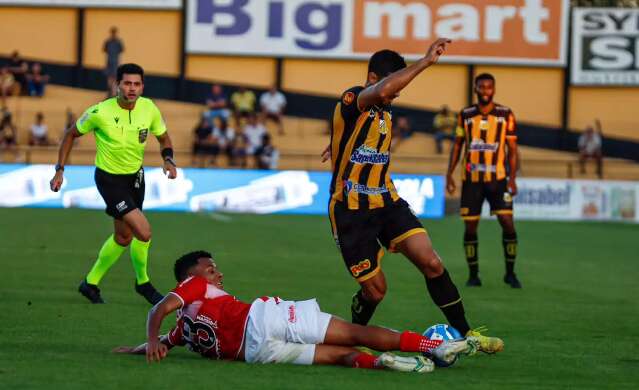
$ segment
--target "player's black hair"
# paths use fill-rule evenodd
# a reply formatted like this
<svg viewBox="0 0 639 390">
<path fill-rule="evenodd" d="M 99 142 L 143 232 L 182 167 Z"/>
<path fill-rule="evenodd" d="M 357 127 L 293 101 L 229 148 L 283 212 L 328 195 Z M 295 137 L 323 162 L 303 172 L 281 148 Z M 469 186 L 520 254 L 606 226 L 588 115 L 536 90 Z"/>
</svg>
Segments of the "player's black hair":
<svg viewBox="0 0 639 390">
<path fill-rule="evenodd" d="M 395 51 L 386 49 L 374 53 L 371 57 L 368 64 L 368 72 L 374 72 L 380 79 L 385 77 L 392 73 L 402 69 L 406 67 L 406 63 L 403 57 Z"/>
<path fill-rule="evenodd" d="M 495 79 L 493 75 L 489 73 L 483 73 L 476 76 L 474 84 L 476 85 L 482 80 L 491 80 L 495 85 Z"/>
<path fill-rule="evenodd" d="M 117 69 L 117 76 L 116 81 L 119 82 L 122 80 L 124 74 L 139 74 L 143 82 L 144 80 L 144 71 L 142 67 L 136 64 L 132 63 L 121 64 Z"/>
<path fill-rule="evenodd" d="M 212 255 L 208 252 L 201 250 L 186 253 L 175 261 L 174 268 L 174 274 L 177 282 L 181 282 L 188 278 L 188 270 L 192 267 L 198 264 L 198 260 L 201 258 L 212 258 Z"/>
</svg>

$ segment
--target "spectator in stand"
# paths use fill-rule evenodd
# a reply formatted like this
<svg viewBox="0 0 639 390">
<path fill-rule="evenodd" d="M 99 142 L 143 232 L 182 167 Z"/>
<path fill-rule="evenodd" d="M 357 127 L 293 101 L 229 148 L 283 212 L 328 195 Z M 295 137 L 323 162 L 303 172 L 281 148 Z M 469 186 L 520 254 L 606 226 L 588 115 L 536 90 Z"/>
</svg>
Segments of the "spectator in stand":
<svg viewBox="0 0 639 390">
<path fill-rule="evenodd" d="M 580 169 L 582 174 L 586 173 L 585 165 L 587 160 L 591 159 L 596 161 L 597 176 L 601 179 L 603 178 L 602 135 L 602 129 L 600 120 L 598 118 L 595 122 L 596 130 L 591 126 L 587 127 L 585 132 L 581 135 L 578 142 L 579 152 L 579 157 Z"/>
<path fill-rule="evenodd" d="M 255 94 L 251 91 L 244 87 L 239 87 L 239 89 L 231 95 L 231 100 L 233 111 L 234 116 L 236 124 L 236 128 L 240 128 L 241 126 L 240 120 L 247 117 L 255 112 L 255 107 L 256 99 Z"/>
<path fill-rule="evenodd" d="M 240 133 L 235 136 L 232 140 L 229 147 L 229 153 L 230 157 L 229 161 L 229 165 L 233 167 L 237 167 L 246 168 L 247 164 L 247 143 L 245 134 Z"/>
<path fill-rule="evenodd" d="M 193 165 L 201 167 L 206 167 L 210 161 L 211 165 L 216 165 L 216 159 L 220 149 L 216 138 L 213 133 L 213 128 L 206 115 L 202 115 L 200 121 L 194 130 L 195 139 L 193 145 Z"/>
<path fill-rule="evenodd" d="M 30 96 L 42 97 L 44 95 L 45 85 L 49 82 L 50 76 L 42 73 L 42 67 L 40 63 L 34 63 L 31 68 L 31 71 L 27 74 L 28 90 Z"/>
<path fill-rule="evenodd" d="M 262 120 L 266 123 L 266 120 L 272 120 L 278 125 L 278 133 L 283 136 L 284 130 L 282 119 L 287 102 L 284 94 L 277 90 L 278 89 L 274 86 L 260 96 L 260 103 L 262 116 Z"/>
<path fill-rule="evenodd" d="M 257 150 L 262 144 L 262 140 L 263 136 L 267 133 L 266 129 L 262 123 L 258 119 L 257 115 L 254 113 L 249 115 L 247 123 L 244 127 L 243 134 L 245 135 L 247 142 L 247 147 L 246 151 L 248 156 L 255 156 Z"/>
<path fill-rule="evenodd" d="M 228 107 L 228 100 L 221 86 L 217 84 L 211 86 L 211 91 L 207 97 L 206 102 L 207 110 L 205 114 L 212 126 L 216 118 L 220 118 L 228 121 L 229 114 L 230 115 Z"/>
<path fill-rule="evenodd" d="M 14 148 L 17 142 L 17 130 L 15 125 L 12 120 L 12 115 L 6 106 L 3 105 L 0 110 L 0 147 L 6 150 L 10 150 Z"/>
<path fill-rule="evenodd" d="M 406 139 L 411 136 L 413 131 L 409 120 L 407 116 L 402 115 L 398 115 L 393 121 L 392 132 L 392 143 L 391 150 L 393 151 Z"/>
<path fill-rule="evenodd" d="M 105 74 L 107 78 L 107 95 L 110 97 L 117 95 L 117 87 L 116 83 L 117 69 L 120 63 L 120 57 L 124 50 L 124 46 L 122 41 L 118 36 L 118 31 L 116 27 L 111 27 L 109 38 L 103 43 L 103 51 L 106 56 Z"/>
<path fill-rule="evenodd" d="M 49 145 L 48 134 L 48 128 L 44 121 L 44 116 L 42 112 L 37 112 L 35 119 L 35 124 L 31 125 L 29 137 L 29 142 L 28 142 L 30 146 L 44 146 Z"/>
<path fill-rule="evenodd" d="M 16 92 L 16 95 L 20 95 L 23 91 L 27 91 L 27 80 L 26 76 L 28 72 L 28 65 L 26 61 L 21 58 L 18 51 L 14 51 L 10 59 L 8 64 L 9 70 L 12 74 L 19 88 Z"/>
<path fill-rule="evenodd" d="M 214 137 L 218 140 L 218 143 L 220 151 L 226 154 L 229 161 L 232 159 L 232 150 L 231 145 L 235 137 L 235 131 L 233 127 L 228 126 L 228 120 L 221 118 L 219 118 L 215 121 L 216 125 L 214 126 L 213 133 Z"/>
<path fill-rule="evenodd" d="M 4 106 L 6 101 L 6 97 L 12 95 L 15 88 L 17 84 L 13 75 L 9 70 L 7 66 L 0 68 L 0 103 Z"/>
<path fill-rule="evenodd" d="M 458 119 L 456 114 L 450 110 L 448 106 L 444 105 L 434 117 L 433 126 L 435 133 L 435 137 L 437 154 L 442 154 L 443 150 L 442 141 L 447 140 L 454 141 L 456 128 L 458 123 Z"/>
<path fill-rule="evenodd" d="M 256 157 L 257 165 L 259 169 L 270 170 L 277 169 L 277 166 L 279 158 L 279 152 L 272 144 L 270 135 L 267 133 L 262 136 L 262 144 L 256 152 Z"/>
</svg>

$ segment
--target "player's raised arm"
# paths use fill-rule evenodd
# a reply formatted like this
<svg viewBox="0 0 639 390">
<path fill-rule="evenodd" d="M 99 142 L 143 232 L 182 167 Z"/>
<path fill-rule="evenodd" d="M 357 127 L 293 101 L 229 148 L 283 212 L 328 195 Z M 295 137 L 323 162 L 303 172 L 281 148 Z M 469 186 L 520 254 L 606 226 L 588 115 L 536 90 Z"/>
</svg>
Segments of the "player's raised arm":
<svg viewBox="0 0 639 390">
<path fill-rule="evenodd" d="M 418 75 L 427 68 L 437 62 L 439 58 L 445 51 L 446 47 L 452 40 L 444 38 L 439 38 L 429 48 L 425 56 L 411 65 L 405 68 L 390 74 L 381 81 L 369 86 L 358 95 L 358 108 L 362 111 L 369 107 L 376 105 L 383 104 L 393 99 Z"/>
<path fill-rule="evenodd" d="M 60 190 L 63 182 L 63 174 L 65 165 L 74 143 L 74 139 L 83 135 L 83 134 L 79 132 L 75 123 L 65 131 L 59 148 L 58 159 L 55 168 L 55 174 L 50 183 L 50 187 L 52 191 L 57 192 Z"/>
<path fill-rule="evenodd" d="M 164 318 L 171 313 L 182 307 L 183 303 L 181 299 L 176 294 L 167 294 L 164 298 L 149 311 L 147 323 L 147 333 L 146 354 L 148 362 L 159 361 L 163 359 L 166 355 L 167 347 L 159 338 L 160 327 Z"/>
</svg>

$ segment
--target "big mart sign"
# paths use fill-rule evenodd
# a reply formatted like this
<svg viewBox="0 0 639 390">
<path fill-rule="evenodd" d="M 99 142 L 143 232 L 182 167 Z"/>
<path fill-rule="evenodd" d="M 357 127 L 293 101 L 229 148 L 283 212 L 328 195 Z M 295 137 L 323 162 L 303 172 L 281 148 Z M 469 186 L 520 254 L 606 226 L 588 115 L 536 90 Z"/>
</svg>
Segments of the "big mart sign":
<svg viewBox="0 0 639 390">
<path fill-rule="evenodd" d="M 444 60 L 450 62 L 525 64 L 560 66 L 565 65 L 565 51 L 568 8 L 568 0 L 460 0 L 454 1 L 430 0 L 188 0 L 187 50 L 191 53 L 202 53 L 296 57 L 366 58 L 373 52 L 383 48 L 392 48 L 412 59 L 419 58 L 435 37 L 448 37 L 455 41 Z"/>
</svg>

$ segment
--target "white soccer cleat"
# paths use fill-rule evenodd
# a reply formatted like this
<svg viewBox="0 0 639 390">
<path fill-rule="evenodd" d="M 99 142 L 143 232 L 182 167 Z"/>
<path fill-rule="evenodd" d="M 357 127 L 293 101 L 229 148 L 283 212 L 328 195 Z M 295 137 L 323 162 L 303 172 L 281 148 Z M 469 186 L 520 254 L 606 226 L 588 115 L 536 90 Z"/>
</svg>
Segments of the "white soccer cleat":
<svg viewBox="0 0 639 390">
<path fill-rule="evenodd" d="M 434 363 L 429 359 L 423 356 L 416 356 L 408 357 L 398 356 L 387 352 L 380 355 L 379 360 L 382 366 L 391 370 L 403 372 L 409 372 L 426 373 L 434 371 Z"/>
<path fill-rule="evenodd" d="M 465 339 L 444 342 L 439 346 L 431 351 L 431 354 L 437 359 L 447 363 L 452 364 L 460 354 L 465 355 L 473 355 L 479 350 L 479 341 L 475 338 L 469 337 Z"/>
</svg>

